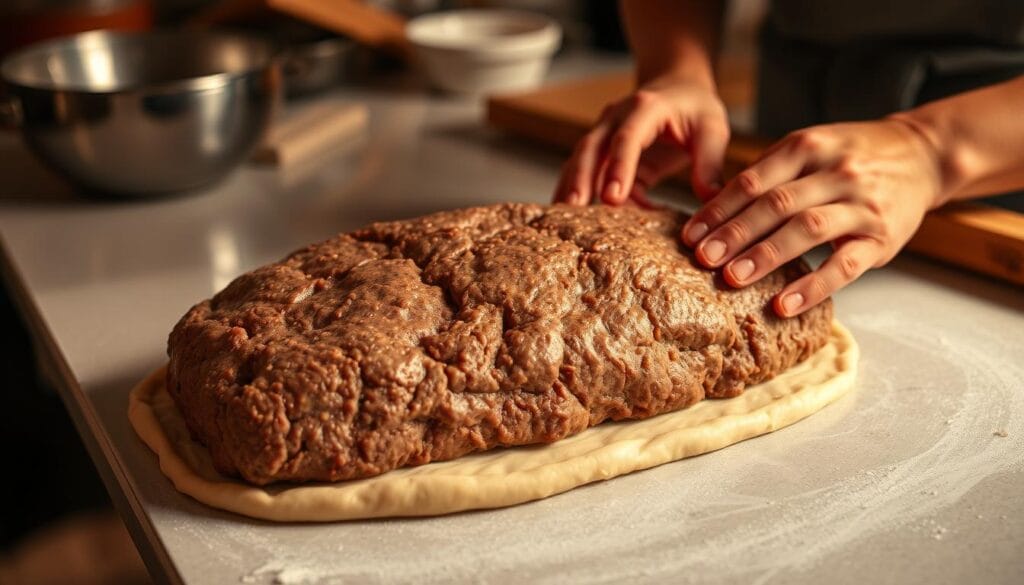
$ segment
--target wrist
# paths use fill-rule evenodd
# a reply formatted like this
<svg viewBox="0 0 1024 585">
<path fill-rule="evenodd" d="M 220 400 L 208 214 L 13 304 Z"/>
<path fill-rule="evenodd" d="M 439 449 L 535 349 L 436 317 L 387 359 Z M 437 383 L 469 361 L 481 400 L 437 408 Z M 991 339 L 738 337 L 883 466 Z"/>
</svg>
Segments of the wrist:
<svg viewBox="0 0 1024 585">
<path fill-rule="evenodd" d="M 703 48 L 694 46 L 686 50 L 676 51 L 673 56 L 667 55 L 661 56 L 655 61 L 637 59 L 636 78 L 638 87 L 660 81 L 683 82 L 699 86 L 717 94 L 717 89 L 713 67 L 709 57 Z"/>
<path fill-rule="evenodd" d="M 935 171 L 938 182 L 937 192 L 929 209 L 935 209 L 957 198 L 957 194 L 970 179 L 969 165 L 965 164 L 965 156 L 956 141 L 951 139 L 950 133 L 939 117 L 925 107 L 892 114 L 887 119 L 897 122 L 911 133 L 917 140 Z"/>
<path fill-rule="evenodd" d="M 688 69 L 666 69 L 650 76 L 637 76 L 637 88 L 661 88 L 671 86 L 688 86 L 700 88 L 716 96 L 718 95 L 717 88 L 713 75 L 707 75 L 701 72 Z"/>
</svg>

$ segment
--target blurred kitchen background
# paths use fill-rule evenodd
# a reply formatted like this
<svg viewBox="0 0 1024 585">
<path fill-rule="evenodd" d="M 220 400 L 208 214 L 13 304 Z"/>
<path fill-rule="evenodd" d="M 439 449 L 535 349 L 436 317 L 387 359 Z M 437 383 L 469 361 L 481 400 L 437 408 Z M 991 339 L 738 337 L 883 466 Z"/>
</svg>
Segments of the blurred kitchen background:
<svg viewBox="0 0 1024 585">
<path fill-rule="evenodd" d="M 5 402 L 0 411 L 0 442 L 6 449 L 8 466 L 0 498 L 3 514 L 0 526 L 0 584 L 133 584 L 150 582 L 145 569 L 111 503 L 45 369 L 38 367 L 33 343 L 7 290 L 0 297 L 0 326 L 4 351 L 0 351 L 5 383 Z M 228 27 L 267 37 L 284 46 L 289 56 L 285 71 L 288 100 L 304 100 L 342 84 L 378 83 L 382 79 L 408 80 L 414 90 L 427 91 L 422 79 L 385 46 L 373 47 L 268 8 L 261 0 L 3 0 L 0 4 L 0 56 L 37 41 L 94 29 L 139 30 L 186 27 Z M 615 0 L 462 0 L 377 0 L 371 4 L 406 18 L 437 10 L 483 7 L 511 8 L 546 14 L 561 25 L 562 39 L 555 61 L 583 52 L 626 53 Z M 766 3 L 762 0 L 733 0 L 728 9 L 726 39 L 720 65 L 728 80 L 721 89 L 724 99 L 734 105 L 737 125 L 749 126 L 749 107 L 754 91 L 755 36 Z M 372 24 L 358 20 L 345 26 Z"/>
</svg>

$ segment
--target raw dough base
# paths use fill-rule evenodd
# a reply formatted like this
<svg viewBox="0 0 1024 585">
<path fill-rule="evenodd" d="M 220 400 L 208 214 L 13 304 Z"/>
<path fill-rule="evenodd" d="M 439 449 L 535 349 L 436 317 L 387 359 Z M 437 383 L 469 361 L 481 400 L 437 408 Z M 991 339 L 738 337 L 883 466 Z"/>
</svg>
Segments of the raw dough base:
<svg viewBox="0 0 1024 585">
<path fill-rule="evenodd" d="M 218 474 L 206 449 L 191 439 L 185 423 L 164 387 L 165 368 L 158 369 L 129 393 L 129 418 L 137 433 L 158 456 L 161 469 L 179 491 L 211 506 L 258 518 L 279 521 L 330 521 L 393 516 L 431 516 L 472 509 L 504 507 L 547 497 L 586 484 L 711 451 L 790 425 L 830 404 L 854 385 L 859 352 L 855 340 L 841 324 L 834 321 L 828 343 L 813 356 L 768 382 L 747 389 L 742 395 L 731 399 L 702 401 L 689 408 L 644 420 L 602 424 L 552 444 L 494 450 L 448 461 L 395 470 L 373 478 L 344 482 L 257 487 Z"/>
</svg>

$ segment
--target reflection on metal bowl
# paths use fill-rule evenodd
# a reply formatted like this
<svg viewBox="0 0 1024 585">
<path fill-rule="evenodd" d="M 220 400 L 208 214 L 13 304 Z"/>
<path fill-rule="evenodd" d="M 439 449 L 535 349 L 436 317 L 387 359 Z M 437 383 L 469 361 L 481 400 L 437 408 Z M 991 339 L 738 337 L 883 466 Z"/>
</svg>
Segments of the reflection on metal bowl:
<svg viewBox="0 0 1024 585">
<path fill-rule="evenodd" d="M 132 196 L 168 193 L 200 187 L 221 178 L 243 160 L 265 131 L 280 96 L 280 73 L 271 44 L 253 38 L 200 32 L 119 33 L 91 32 L 31 46 L 8 57 L 0 69 L 8 94 L 2 113 L 9 123 L 19 127 L 27 145 L 44 161 L 87 191 Z"/>
</svg>

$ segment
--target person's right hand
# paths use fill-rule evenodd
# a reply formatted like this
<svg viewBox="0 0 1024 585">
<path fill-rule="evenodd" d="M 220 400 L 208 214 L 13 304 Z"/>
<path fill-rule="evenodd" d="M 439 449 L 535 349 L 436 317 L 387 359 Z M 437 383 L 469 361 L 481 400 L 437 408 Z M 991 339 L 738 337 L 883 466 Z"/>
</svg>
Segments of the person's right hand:
<svg viewBox="0 0 1024 585">
<path fill-rule="evenodd" d="M 705 201 L 721 190 L 720 177 L 725 150 L 729 139 L 729 126 L 725 108 L 711 85 L 679 78 L 661 78 L 646 84 L 630 96 L 607 107 L 596 126 L 581 139 L 563 168 L 561 178 L 554 195 L 553 201 L 585 206 L 597 198 L 610 205 L 620 205 L 630 200 L 647 207 L 646 191 L 666 177 L 679 172 L 690 164 L 692 186 L 699 197 Z"/>
</svg>

